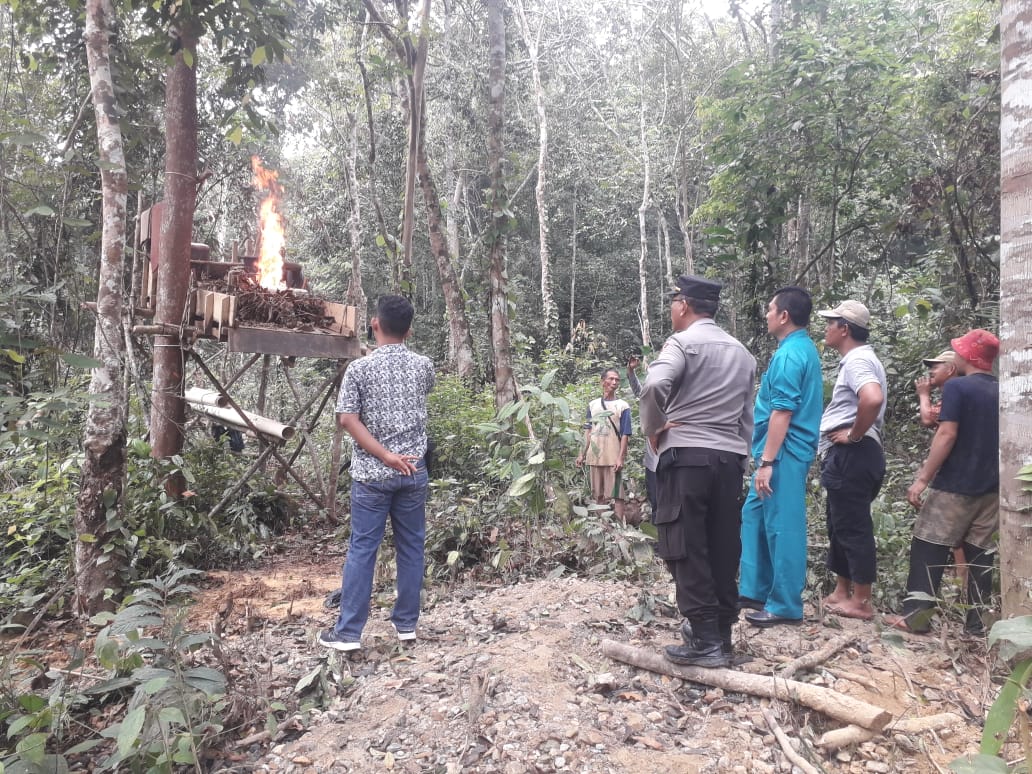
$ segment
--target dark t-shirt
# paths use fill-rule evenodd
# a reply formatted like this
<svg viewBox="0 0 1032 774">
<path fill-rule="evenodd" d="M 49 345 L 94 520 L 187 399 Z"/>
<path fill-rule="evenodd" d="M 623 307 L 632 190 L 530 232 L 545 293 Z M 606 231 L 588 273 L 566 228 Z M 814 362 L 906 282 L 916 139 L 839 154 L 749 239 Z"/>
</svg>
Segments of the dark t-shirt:
<svg viewBox="0 0 1032 774">
<path fill-rule="evenodd" d="M 974 374 L 951 379 L 944 384 L 939 422 L 957 422 L 958 430 L 954 446 L 931 485 L 934 489 L 963 495 L 976 496 L 996 490 L 999 484 L 999 433 L 998 380 L 990 374 Z"/>
</svg>

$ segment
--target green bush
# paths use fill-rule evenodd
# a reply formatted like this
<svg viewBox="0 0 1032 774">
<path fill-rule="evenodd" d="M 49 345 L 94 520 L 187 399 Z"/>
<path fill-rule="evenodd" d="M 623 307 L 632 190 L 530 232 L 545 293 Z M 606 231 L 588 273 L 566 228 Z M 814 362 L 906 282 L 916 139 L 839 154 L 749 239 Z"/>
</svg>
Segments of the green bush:
<svg viewBox="0 0 1032 774">
<path fill-rule="evenodd" d="M 78 652 L 67 669 L 46 671 L 47 690 L 26 689 L 33 672 L 45 670 L 41 664 L 23 654 L 9 654 L 0 661 L 0 721 L 5 731 L 0 737 L 0 769 L 29 772 L 68 772 L 70 758 L 89 753 L 90 770 L 115 770 L 135 772 L 171 772 L 186 764 L 198 769 L 206 751 L 222 734 L 226 686 L 225 675 L 198 660 L 199 652 L 216 644 L 213 634 L 190 632 L 185 626 L 184 600 L 196 591 L 187 581 L 193 572 L 173 569 L 162 577 L 139 584 L 117 613 L 100 614 L 93 622 L 103 627 L 96 636 L 92 658 Z"/>
</svg>

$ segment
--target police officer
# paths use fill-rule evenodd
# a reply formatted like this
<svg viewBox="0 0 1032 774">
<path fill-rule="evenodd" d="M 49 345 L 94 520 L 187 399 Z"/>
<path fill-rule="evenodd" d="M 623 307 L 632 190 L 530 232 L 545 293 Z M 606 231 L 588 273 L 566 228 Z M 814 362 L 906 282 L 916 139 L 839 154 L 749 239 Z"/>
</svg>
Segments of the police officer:
<svg viewBox="0 0 1032 774">
<path fill-rule="evenodd" d="M 732 627 L 738 616 L 737 575 L 741 551 L 740 526 L 744 476 L 753 427 L 753 394 L 756 360 L 741 343 L 714 323 L 721 284 L 699 277 L 681 275 L 669 295 L 673 333 L 648 371 L 640 399 L 641 424 L 659 451 L 657 510 L 653 517 L 658 533 L 657 555 L 665 561 L 675 583 L 677 606 L 686 620 L 681 629 L 683 644 L 666 648 L 666 658 L 674 663 L 707 667 L 730 666 Z"/>
</svg>

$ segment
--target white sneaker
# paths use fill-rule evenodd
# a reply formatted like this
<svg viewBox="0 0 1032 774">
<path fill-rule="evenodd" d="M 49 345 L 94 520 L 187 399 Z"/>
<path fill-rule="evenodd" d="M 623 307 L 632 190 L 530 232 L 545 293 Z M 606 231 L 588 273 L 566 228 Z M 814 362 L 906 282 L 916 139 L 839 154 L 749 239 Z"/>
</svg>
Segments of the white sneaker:
<svg viewBox="0 0 1032 774">
<path fill-rule="evenodd" d="M 358 641 L 351 641 L 342 639 L 331 629 L 321 631 L 318 638 L 319 643 L 324 646 L 342 652 L 349 652 L 359 650 L 362 644 Z"/>
<path fill-rule="evenodd" d="M 415 630 L 409 631 L 402 631 L 395 626 L 396 631 L 399 642 L 414 642 L 417 638 Z"/>
</svg>

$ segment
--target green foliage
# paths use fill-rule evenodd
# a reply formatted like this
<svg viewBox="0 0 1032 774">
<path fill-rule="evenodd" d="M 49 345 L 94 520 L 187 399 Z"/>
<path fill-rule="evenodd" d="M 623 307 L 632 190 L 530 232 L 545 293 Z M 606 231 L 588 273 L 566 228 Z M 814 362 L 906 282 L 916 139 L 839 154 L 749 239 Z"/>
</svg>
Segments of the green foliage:
<svg viewBox="0 0 1032 774">
<path fill-rule="evenodd" d="M 209 441 L 172 460 L 154 460 L 148 444 L 137 439 L 129 444 L 127 464 L 128 479 L 121 514 L 112 506 L 103 536 L 79 536 L 83 539 L 103 540 L 105 554 L 126 556 L 120 580 L 123 588 L 176 566 L 210 567 L 259 557 L 266 550 L 267 540 L 297 519 L 295 502 L 268 483 L 245 490 L 214 519 L 208 515 L 217 498 L 240 477 L 245 462 Z M 14 448 L 16 453 L 1 470 L 23 482 L 0 494 L 0 529 L 4 542 L 0 588 L 0 614 L 6 618 L 6 626 L 25 626 L 45 601 L 52 613 L 61 611 L 70 588 L 69 576 L 75 539 L 74 524 L 81 454 L 68 455 L 56 462 L 50 459 L 49 446 L 77 433 L 78 427 L 66 425 L 57 439 L 23 440 Z M 200 493 L 180 501 L 168 495 L 164 487 L 165 480 L 179 473 Z"/>
<path fill-rule="evenodd" d="M 486 446 L 483 435 L 476 430 L 477 426 L 490 420 L 494 414 L 493 395 L 489 390 L 472 390 L 456 376 L 439 376 L 428 400 L 429 427 L 428 434 L 435 445 L 434 468 L 430 473 L 436 478 L 466 477 L 485 464 Z"/>
<path fill-rule="evenodd" d="M 505 494 L 513 509 L 524 516 L 529 548 L 534 528 L 547 507 L 563 520 L 568 520 L 571 514 L 568 492 L 570 483 L 569 460 L 575 456 L 579 437 L 568 399 L 548 392 L 556 375 L 554 370 L 542 377 L 539 385 L 523 384 L 519 399 L 503 406 L 491 422 L 481 423 L 477 428 L 489 438 L 491 461 L 488 467 L 489 475 L 510 483 Z"/>
<path fill-rule="evenodd" d="M 96 636 L 92 658 L 77 652 L 67 669 L 45 671 L 50 686 L 45 692 L 17 687 L 22 681 L 5 679 L 0 687 L 0 719 L 6 730 L 0 752 L 3 765 L 9 771 L 68 771 L 68 758 L 91 752 L 91 770 L 118 770 L 136 772 L 171 772 L 185 765 L 199 767 L 205 749 L 221 736 L 226 682 L 223 673 L 198 661 L 202 651 L 216 644 L 212 634 L 191 632 L 185 625 L 183 601 L 196 590 L 187 582 L 194 571 L 173 569 L 161 577 L 141 583 L 117 612 L 98 615 L 93 622 L 103 626 Z M 19 665 L 31 671 L 46 669 L 34 659 L 8 654 L 2 662 L 4 676 L 13 676 Z M 110 718 L 94 735 L 92 718 Z"/>
<path fill-rule="evenodd" d="M 994 623 L 989 635 L 989 645 L 999 644 L 1001 658 L 1015 665 L 987 714 L 978 755 L 959 758 L 951 762 L 950 769 L 959 774 L 995 774 L 999 772 L 1027 771 L 1027 762 L 1021 762 L 1012 767 L 999 757 L 1017 717 L 1019 742 L 1026 751 L 1032 743 L 1032 733 L 1025 707 L 1032 696 L 1029 685 L 1032 680 L 1032 616 L 1022 616 Z"/>
<path fill-rule="evenodd" d="M 649 544 L 655 533 L 648 524 L 641 529 L 623 527 L 606 507 L 588 506 L 583 473 L 573 466 L 581 440 L 580 417 L 587 395 L 597 389 L 597 373 L 588 382 L 561 384 L 553 367 L 536 384 L 525 380 L 520 399 L 503 407 L 490 420 L 468 425 L 480 434 L 480 442 L 467 441 L 475 452 L 466 467 L 431 483 L 427 541 L 427 572 L 443 580 L 454 580 L 460 573 L 494 575 L 509 581 L 525 573 L 545 573 L 555 577 L 567 572 L 614 577 L 638 577 L 658 569 Z M 488 398 L 446 384 L 444 400 L 457 431 L 463 420 L 483 412 Z M 564 358 L 547 352 L 544 361 L 557 364 Z M 646 607 L 639 614 L 649 615 Z"/>
</svg>

